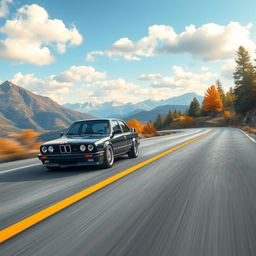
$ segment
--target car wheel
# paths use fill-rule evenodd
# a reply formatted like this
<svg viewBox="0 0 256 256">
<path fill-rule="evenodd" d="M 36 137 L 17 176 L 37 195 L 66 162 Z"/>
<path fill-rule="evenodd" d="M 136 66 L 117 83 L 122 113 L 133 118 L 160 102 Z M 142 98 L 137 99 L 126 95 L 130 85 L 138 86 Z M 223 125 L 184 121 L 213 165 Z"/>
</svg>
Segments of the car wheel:
<svg viewBox="0 0 256 256">
<path fill-rule="evenodd" d="M 134 141 L 132 146 L 129 152 L 128 153 L 129 158 L 137 158 L 138 156 L 139 151 L 138 150 L 138 143 L 135 141 Z"/>
<path fill-rule="evenodd" d="M 104 158 L 103 167 L 104 168 L 109 168 L 113 166 L 114 162 L 114 154 L 112 146 L 108 145 L 105 150 Z"/>
</svg>

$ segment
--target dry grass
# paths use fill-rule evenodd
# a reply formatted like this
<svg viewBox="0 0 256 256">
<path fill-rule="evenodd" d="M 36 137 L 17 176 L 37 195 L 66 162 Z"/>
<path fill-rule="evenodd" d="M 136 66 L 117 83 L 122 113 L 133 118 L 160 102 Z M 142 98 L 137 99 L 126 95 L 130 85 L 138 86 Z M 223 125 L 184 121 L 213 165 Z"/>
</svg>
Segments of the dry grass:
<svg viewBox="0 0 256 256">
<path fill-rule="evenodd" d="M 0 138 L 0 162 L 1 162 L 16 160 L 34 157 L 38 152 L 39 154 L 39 147 L 41 143 L 42 142 L 37 142 L 36 139 L 39 134 L 31 130 L 24 130 L 23 133 L 18 134 L 14 133 L 12 134 L 12 138 Z"/>
<path fill-rule="evenodd" d="M 243 126 L 240 128 L 248 132 L 256 134 L 256 128 L 255 127 Z"/>
</svg>

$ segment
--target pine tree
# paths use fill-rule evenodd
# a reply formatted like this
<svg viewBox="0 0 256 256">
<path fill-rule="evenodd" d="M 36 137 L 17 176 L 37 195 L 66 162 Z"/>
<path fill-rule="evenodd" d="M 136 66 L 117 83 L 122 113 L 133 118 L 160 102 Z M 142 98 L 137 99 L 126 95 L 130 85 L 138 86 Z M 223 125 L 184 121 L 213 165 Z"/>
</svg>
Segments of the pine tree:
<svg viewBox="0 0 256 256">
<path fill-rule="evenodd" d="M 254 82 L 256 78 L 255 70 L 251 62 L 251 59 L 248 51 L 242 46 L 240 46 L 237 52 L 237 56 L 236 63 L 237 65 L 234 74 L 234 79 L 236 87 L 235 88 L 235 110 L 239 113 L 243 114 L 256 107 L 256 92 L 254 92 Z"/>
<path fill-rule="evenodd" d="M 194 98 L 191 103 L 188 111 L 188 116 L 193 117 L 198 117 L 200 114 L 200 105 L 197 99 L 195 98 Z"/>
<path fill-rule="evenodd" d="M 216 114 L 217 112 L 221 112 L 223 109 L 223 104 L 220 95 L 218 91 L 214 85 L 213 85 L 208 88 L 206 93 L 205 94 L 203 102 L 203 110 L 207 112 L 210 112 L 210 114 Z"/>
<path fill-rule="evenodd" d="M 230 109 L 234 109 L 234 105 L 235 97 L 234 91 L 232 87 L 230 87 L 229 91 L 226 93 L 225 98 L 225 107 Z"/>
<path fill-rule="evenodd" d="M 164 119 L 159 113 L 154 123 L 154 127 L 155 126 L 157 130 L 160 130 L 164 128 Z"/>
<path fill-rule="evenodd" d="M 172 112 L 170 111 L 169 111 L 165 118 L 164 123 L 164 128 L 170 128 L 171 124 L 173 120 L 172 116 Z"/>
<path fill-rule="evenodd" d="M 224 92 L 222 84 L 219 79 L 216 81 L 216 87 L 220 95 L 221 99 L 224 105 L 225 99 L 225 92 Z"/>
</svg>

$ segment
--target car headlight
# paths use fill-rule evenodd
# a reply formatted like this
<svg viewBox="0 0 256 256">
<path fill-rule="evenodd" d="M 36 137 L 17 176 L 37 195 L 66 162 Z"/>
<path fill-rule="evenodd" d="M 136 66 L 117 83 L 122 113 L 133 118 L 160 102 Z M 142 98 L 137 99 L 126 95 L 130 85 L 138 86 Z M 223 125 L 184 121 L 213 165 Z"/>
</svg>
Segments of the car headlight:
<svg viewBox="0 0 256 256">
<path fill-rule="evenodd" d="M 48 149 L 49 152 L 52 153 L 54 152 L 54 150 L 53 146 L 49 146 Z"/>
<path fill-rule="evenodd" d="M 94 147 L 92 144 L 89 144 L 88 146 L 88 150 L 91 151 L 93 151 Z"/>
<path fill-rule="evenodd" d="M 46 146 L 43 146 L 41 149 L 43 153 L 47 153 L 48 150 Z"/>
<path fill-rule="evenodd" d="M 85 145 L 81 145 L 80 147 L 80 151 L 84 152 L 86 150 L 86 146 Z"/>
</svg>

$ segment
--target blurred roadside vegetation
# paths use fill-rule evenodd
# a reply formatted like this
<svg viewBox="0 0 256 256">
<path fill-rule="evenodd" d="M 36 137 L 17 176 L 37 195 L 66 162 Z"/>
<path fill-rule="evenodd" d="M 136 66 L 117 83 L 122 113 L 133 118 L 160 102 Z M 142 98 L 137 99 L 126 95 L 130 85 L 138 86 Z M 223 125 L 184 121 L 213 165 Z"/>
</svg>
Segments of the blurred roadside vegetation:
<svg viewBox="0 0 256 256">
<path fill-rule="evenodd" d="M 38 142 L 37 139 L 40 134 L 30 129 L 26 129 L 21 133 L 11 133 L 9 134 L 9 138 L 0 138 L 0 162 L 16 160 L 20 159 L 24 159 L 32 157 L 39 153 L 39 148 L 42 142 Z"/>
</svg>

